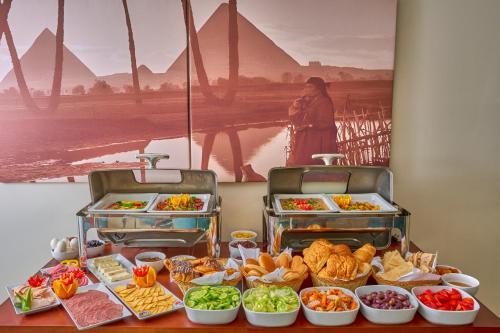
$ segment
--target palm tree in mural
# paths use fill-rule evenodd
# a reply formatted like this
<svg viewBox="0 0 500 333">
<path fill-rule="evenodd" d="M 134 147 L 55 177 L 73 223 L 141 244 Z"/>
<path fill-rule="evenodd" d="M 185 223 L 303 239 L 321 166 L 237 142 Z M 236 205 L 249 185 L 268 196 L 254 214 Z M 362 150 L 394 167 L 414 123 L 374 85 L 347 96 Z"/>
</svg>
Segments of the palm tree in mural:
<svg viewBox="0 0 500 333">
<path fill-rule="evenodd" d="M 62 78 L 63 64 L 63 52 L 64 30 L 64 10 L 65 0 L 58 0 L 58 19 L 56 35 L 56 45 L 54 74 L 53 78 L 51 94 L 49 102 L 49 110 L 56 110 L 58 106 L 60 101 L 61 89 Z"/>
<path fill-rule="evenodd" d="M 205 97 L 209 103 L 216 104 L 224 104 L 228 105 L 232 103 L 236 94 L 238 82 L 239 68 L 238 41 L 237 8 L 237 0 L 229 0 L 228 40 L 229 56 L 229 73 L 228 88 L 223 98 L 221 99 L 214 95 L 210 87 L 199 45 L 198 37 L 194 23 L 192 7 L 189 0 L 181 0 L 184 12 L 186 29 L 189 33 L 191 48 L 201 92 Z"/>
<path fill-rule="evenodd" d="M 12 0 L 3 0 L 2 7 L 3 11 L 0 22 L 0 31 L 2 31 L 5 36 L 11 59 L 13 65 L 13 69 L 15 74 L 19 89 L 20 94 L 26 107 L 31 110 L 38 110 L 38 108 L 34 102 L 31 96 L 24 77 L 20 62 L 7 19 L 12 4 Z"/>
<path fill-rule="evenodd" d="M 127 0 L 122 0 L 128 32 L 129 49 L 131 62 L 133 85 L 136 97 L 135 99 L 137 104 L 141 104 L 140 87 L 139 79 L 136 61 L 135 45 L 132 27 L 131 21 L 128 8 Z"/>
</svg>

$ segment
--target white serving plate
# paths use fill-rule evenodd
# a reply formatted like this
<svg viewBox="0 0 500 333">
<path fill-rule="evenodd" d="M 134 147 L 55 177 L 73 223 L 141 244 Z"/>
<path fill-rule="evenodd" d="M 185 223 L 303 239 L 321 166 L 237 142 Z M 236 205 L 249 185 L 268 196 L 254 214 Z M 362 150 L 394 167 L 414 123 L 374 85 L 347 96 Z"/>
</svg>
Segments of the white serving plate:
<svg viewBox="0 0 500 333">
<path fill-rule="evenodd" d="M 156 208 L 158 203 L 171 197 L 175 195 L 181 195 L 179 194 L 159 194 L 151 205 L 149 206 L 147 211 L 151 213 L 158 213 L 181 214 L 203 213 L 207 212 L 210 198 L 211 194 L 189 194 L 189 195 L 199 199 L 203 200 L 204 204 L 201 210 L 195 211 L 175 211 L 157 210 Z"/>
<path fill-rule="evenodd" d="M 419 307 L 419 303 L 414 295 L 403 288 L 386 285 L 368 285 L 356 288 L 355 293 L 358 298 L 361 308 L 361 312 L 366 319 L 373 323 L 380 324 L 403 324 L 412 321 Z M 410 303 L 414 306 L 410 309 L 389 310 L 372 308 L 366 305 L 361 301 L 361 297 L 372 292 L 385 291 L 388 290 L 392 290 L 404 295 L 408 295 Z"/>
<path fill-rule="evenodd" d="M 236 318 L 238 314 L 241 304 L 242 300 L 241 292 L 236 287 L 230 287 L 237 290 L 240 295 L 240 302 L 237 307 L 232 309 L 220 310 L 203 310 L 191 308 L 186 305 L 185 301 L 189 293 L 198 289 L 202 287 L 193 287 L 188 290 L 184 296 L 184 304 L 186 312 L 188 318 L 191 322 L 199 324 L 212 325 L 220 325 L 227 324 L 233 322 Z"/>
<path fill-rule="evenodd" d="M 316 213 L 326 213 L 339 212 L 339 209 L 337 205 L 333 200 L 329 200 L 328 197 L 322 194 L 274 194 L 274 204 L 275 210 L 279 213 L 305 214 Z M 327 210 L 311 210 L 307 211 L 299 210 L 284 210 L 281 204 L 280 200 L 285 199 L 292 199 L 290 198 L 297 199 L 304 199 L 308 198 L 319 199 L 323 201 L 328 208 Z"/>
<path fill-rule="evenodd" d="M 364 193 L 362 194 L 349 194 L 352 198 L 352 202 L 368 202 L 374 205 L 379 205 L 381 209 L 379 210 L 344 210 L 339 207 L 339 211 L 342 213 L 381 213 L 396 212 L 399 210 L 384 199 L 384 198 L 377 193 Z M 333 197 L 337 195 L 343 195 L 341 194 L 326 194 L 327 198 L 332 202 L 335 203 Z"/>
<path fill-rule="evenodd" d="M 13 289 L 22 284 L 16 284 L 18 285 L 5 286 L 8 295 L 16 314 L 19 315 L 24 314 L 22 315 L 27 315 L 41 312 L 49 310 L 59 306 L 61 304 L 59 300 L 55 294 L 49 286 L 47 286 L 48 291 L 54 296 L 55 300 L 56 301 L 52 304 L 34 309 L 30 309 L 29 311 L 23 311 L 15 306 L 15 296 L 13 290 Z"/>
<path fill-rule="evenodd" d="M 127 303 L 121 299 L 119 295 L 114 290 L 117 286 L 129 284 L 134 284 L 131 278 L 127 280 L 119 281 L 107 285 L 108 289 L 134 314 L 137 319 L 142 320 L 148 319 L 164 315 L 178 310 L 184 307 L 183 302 L 168 289 L 157 281 L 156 283 L 162 288 L 165 294 L 171 295 L 175 298 L 177 302 L 175 302 L 172 309 L 167 311 L 156 314 L 149 314 L 147 311 L 139 312 L 134 311 L 131 307 L 129 307 Z"/>
<path fill-rule="evenodd" d="M 465 311 L 452 311 L 436 310 L 429 307 L 422 303 L 417 297 L 418 295 L 422 294 L 425 290 L 430 289 L 433 293 L 443 289 L 451 290 L 453 287 L 441 286 L 422 286 L 412 288 L 412 293 L 415 297 L 420 305 L 419 310 L 420 315 L 433 324 L 448 325 L 464 325 L 471 324 L 475 319 L 479 311 L 480 307 L 479 303 L 470 295 L 466 292 L 457 288 L 453 288 L 460 292 L 463 298 L 468 297 L 472 298 L 474 302 L 474 306 L 473 310 Z"/>
<path fill-rule="evenodd" d="M 52 267 L 48 267 L 40 269 L 40 273 L 50 281 L 48 282 L 51 282 L 49 276 L 47 272 L 47 270 L 56 266 L 50 266 Z M 90 279 L 90 278 L 88 274 L 85 274 L 88 280 L 88 284 L 86 285 L 91 285 L 95 283 Z"/>
<path fill-rule="evenodd" d="M 300 301 L 306 318 L 311 324 L 321 326 L 342 326 L 349 325 L 354 322 L 360 308 L 360 302 L 356 295 L 351 291 L 347 289 L 339 287 L 312 287 L 301 290 L 300 295 Z M 353 310 L 344 311 L 340 312 L 328 312 L 316 311 L 309 308 L 303 303 L 302 298 L 303 293 L 307 292 L 311 290 L 327 291 L 331 289 L 337 289 L 341 290 L 345 294 L 351 296 L 358 304 L 357 308 Z"/>
<path fill-rule="evenodd" d="M 146 212 L 150 207 L 154 200 L 158 194 L 156 193 L 108 193 L 95 204 L 87 209 L 92 213 L 115 214 L 131 213 Z M 119 210 L 115 210 L 107 209 L 105 208 L 117 201 L 121 201 L 122 200 L 127 200 L 148 201 L 145 207 L 141 209 Z"/>
<path fill-rule="evenodd" d="M 98 280 L 106 284 L 113 283 L 115 283 L 107 280 L 98 270 L 94 265 L 94 261 L 99 258 L 112 257 L 116 260 L 132 275 L 133 273 L 133 268 L 136 266 L 133 264 L 121 254 L 111 254 L 113 255 L 108 255 L 100 257 L 92 258 L 88 259 L 87 262 L 87 267 L 92 274 L 98 278 Z M 121 281 L 117 281 L 115 282 L 119 282 Z"/>
<path fill-rule="evenodd" d="M 242 302 L 246 317 L 249 323 L 255 326 L 264 327 L 284 327 L 292 325 L 296 321 L 300 308 L 300 299 L 299 301 L 299 305 L 297 309 L 293 311 L 289 312 L 255 312 L 248 309 L 245 305 L 243 301 L 247 292 L 252 289 L 247 289 L 244 293 L 242 298 Z M 299 296 L 296 294 L 297 298 Z"/>
<path fill-rule="evenodd" d="M 78 288 L 76 295 L 90 290 L 97 290 L 106 293 L 111 301 L 115 303 L 123 306 L 122 316 L 109 320 L 101 322 L 96 324 L 83 327 L 78 324 L 69 309 L 65 305 L 64 301 L 61 299 L 61 303 L 68 314 L 79 331 L 80 330 L 85 330 L 93 328 L 114 322 L 121 320 L 124 318 L 131 316 L 131 312 L 106 288 L 103 284 L 99 283 L 97 284 L 91 285 Z"/>
</svg>

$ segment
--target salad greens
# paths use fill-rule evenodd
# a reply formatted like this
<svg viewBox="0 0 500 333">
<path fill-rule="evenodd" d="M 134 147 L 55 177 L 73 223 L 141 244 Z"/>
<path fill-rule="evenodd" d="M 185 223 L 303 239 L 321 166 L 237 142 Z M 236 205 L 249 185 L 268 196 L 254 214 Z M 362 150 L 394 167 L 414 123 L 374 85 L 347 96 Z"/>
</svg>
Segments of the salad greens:
<svg viewBox="0 0 500 333">
<path fill-rule="evenodd" d="M 239 306 L 240 302 L 240 294 L 237 288 L 227 286 L 203 286 L 189 290 L 185 300 L 185 305 L 191 308 L 201 310 L 223 310 L 232 309 Z"/>
<path fill-rule="evenodd" d="M 297 310 L 299 307 L 299 299 L 293 289 L 287 286 L 282 287 L 274 286 L 260 286 L 257 288 L 250 289 L 245 295 L 243 301 L 246 308 L 255 312 L 291 312 Z"/>
</svg>

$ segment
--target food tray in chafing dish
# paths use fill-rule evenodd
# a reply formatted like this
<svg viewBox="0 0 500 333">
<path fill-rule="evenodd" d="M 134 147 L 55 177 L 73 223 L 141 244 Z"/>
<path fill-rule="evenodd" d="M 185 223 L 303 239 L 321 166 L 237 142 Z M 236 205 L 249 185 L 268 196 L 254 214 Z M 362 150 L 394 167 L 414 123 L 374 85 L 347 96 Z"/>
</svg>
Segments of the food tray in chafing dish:
<svg viewBox="0 0 500 333">
<path fill-rule="evenodd" d="M 381 196 L 377 193 L 364 193 L 360 194 L 326 194 L 329 200 L 330 200 L 338 206 L 341 213 L 385 213 L 396 212 L 399 210 L 389 203 Z"/>
<path fill-rule="evenodd" d="M 276 194 L 274 197 L 274 207 L 277 212 L 282 214 L 285 213 L 301 214 L 320 213 L 327 213 L 338 212 L 339 209 L 335 203 L 322 194 Z"/>
<path fill-rule="evenodd" d="M 146 288 L 139 288 L 134 284 L 132 279 L 109 284 L 108 287 L 112 293 L 120 299 L 125 305 L 139 320 L 143 320 L 152 318 L 170 313 L 180 309 L 184 307 L 183 302 L 164 286 L 157 281 L 152 287 Z"/>
<path fill-rule="evenodd" d="M 156 198 L 148 210 L 148 212 L 153 213 L 185 214 L 196 213 L 207 213 L 210 199 L 210 194 L 159 194 Z"/>
<path fill-rule="evenodd" d="M 158 193 L 109 193 L 88 209 L 89 213 L 114 214 L 146 212 L 151 206 Z"/>
</svg>

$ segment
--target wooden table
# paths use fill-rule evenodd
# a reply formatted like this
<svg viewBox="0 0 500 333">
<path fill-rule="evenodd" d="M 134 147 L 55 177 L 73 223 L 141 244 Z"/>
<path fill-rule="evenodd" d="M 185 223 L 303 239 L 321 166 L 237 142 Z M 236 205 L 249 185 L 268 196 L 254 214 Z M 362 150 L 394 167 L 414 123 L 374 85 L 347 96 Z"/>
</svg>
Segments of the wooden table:
<svg viewBox="0 0 500 333">
<path fill-rule="evenodd" d="M 343 327 L 320 327 L 311 325 L 300 311 L 297 321 L 291 327 L 269 329 L 254 327 L 246 321 L 243 309 L 241 309 L 237 319 L 231 324 L 220 326 L 210 326 L 193 324 L 188 320 L 184 310 L 180 310 L 173 313 L 148 320 L 141 321 L 132 316 L 124 320 L 91 330 L 93 332 L 115 332 L 119 333 L 134 332 L 166 332 L 170 333 L 179 332 L 236 332 L 241 333 L 249 331 L 279 331 L 291 333 L 316 332 L 347 332 L 351 333 L 360 332 L 376 333 L 380 332 L 391 333 L 462 332 L 500 332 L 500 319 L 482 304 L 480 311 L 475 321 L 472 325 L 454 327 L 433 325 L 424 320 L 418 313 L 412 322 L 407 324 L 390 326 L 373 324 L 369 322 L 359 313 L 355 322 L 351 325 Z M 0 333 L 34 332 L 39 333 L 52 333 L 73 332 L 77 331 L 68 315 L 62 307 L 29 316 L 16 315 L 9 299 L 0 305 Z M 165 269 L 158 274 L 158 280 L 178 296 L 182 298 L 182 294 L 175 284 L 169 282 L 169 276 Z M 201 247 L 189 250 L 180 248 L 163 250 L 169 256 L 180 254 L 192 254 L 203 253 Z M 136 254 L 148 249 L 125 248 L 120 252 L 133 262 Z M 222 245 L 222 254 L 227 256 L 227 244 Z M 311 281 L 305 281 L 303 287 L 310 286 Z M 52 261 L 45 266 L 52 266 L 58 262 Z M 98 281 L 89 273 L 94 282 Z M 111 248 L 108 252 L 112 252 Z"/>
</svg>

